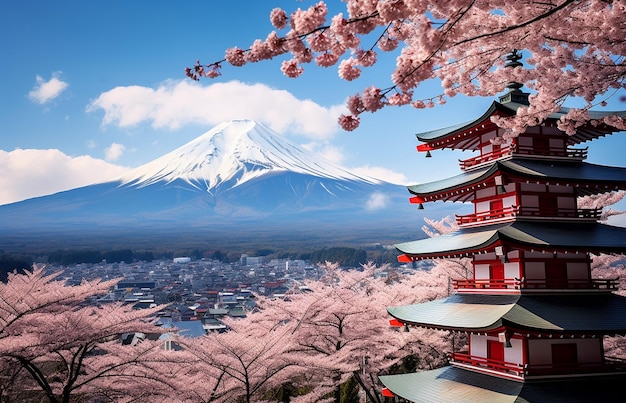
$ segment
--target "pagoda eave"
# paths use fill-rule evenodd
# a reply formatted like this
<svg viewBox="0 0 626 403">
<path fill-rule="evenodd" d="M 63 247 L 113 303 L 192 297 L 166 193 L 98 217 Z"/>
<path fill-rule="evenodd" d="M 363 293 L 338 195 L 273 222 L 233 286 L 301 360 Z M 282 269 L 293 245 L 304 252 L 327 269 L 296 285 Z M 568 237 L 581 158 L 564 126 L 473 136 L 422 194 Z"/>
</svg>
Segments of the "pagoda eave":
<svg viewBox="0 0 626 403">
<path fill-rule="evenodd" d="M 404 374 L 379 376 L 380 380 L 390 392 L 409 401 L 420 402 L 454 402 L 485 401 L 499 403 L 532 402 L 582 402 L 615 401 L 615 385 L 620 385 L 626 382 L 626 374 L 622 373 L 585 378 L 573 377 L 533 382 L 526 382 L 498 377 L 454 366 L 447 366 L 438 369 L 427 371 Z"/>
<path fill-rule="evenodd" d="M 395 245 L 396 249 L 404 255 L 400 261 L 408 262 L 417 260 L 443 258 L 468 257 L 474 254 L 491 252 L 498 246 L 508 248 L 547 253 L 559 252 L 568 253 L 575 253 L 583 251 L 594 253 L 619 254 L 626 254 L 626 228 L 596 223 L 582 223 L 551 221 L 516 221 L 511 223 L 475 228 L 463 228 L 454 232 L 436 237 L 401 243 Z M 581 238 L 580 234 L 584 232 L 585 236 Z"/>
<path fill-rule="evenodd" d="M 514 182 L 564 186 L 574 187 L 581 195 L 595 194 L 618 190 L 626 190 L 626 168 L 601 166 L 584 162 L 546 161 L 515 157 L 507 160 L 495 162 L 491 166 L 467 172 L 448 178 L 422 184 L 408 186 L 407 190 L 413 195 L 418 197 L 422 202 L 443 201 L 467 202 L 474 197 L 474 192 L 495 185 L 496 176 L 502 176 L 506 182 Z"/>
<path fill-rule="evenodd" d="M 498 102 L 494 101 L 484 113 L 477 119 L 445 128 L 416 134 L 417 139 L 432 148 L 430 150 L 448 148 L 466 150 L 477 150 L 480 144 L 479 135 L 499 129 L 490 119 L 493 115 L 504 116 L 511 116 L 515 114 L 516 107 L 513 109 Z"/>
<path fill-rule="evenodd" d="M 466 150 L 477 150 L 480 143 L 479 139 L 480 135 L 500 128 L 491 121 L 491 116 L 514 116 L 520 107 L 528 107 L 524 104 L 515 102 L 502 103 L 494 101 L 481 116 L 476 119 L 444 128 L 416 134 L 416 138 L 428 146 L 431 150 L 447 148 Z M 577 134 L 567 136 L 567 144 L 573 145 L 599 138 L 621 130 L 603 122 L 603 118 L 614 115 L 626 119 L 626 111 L 612 111 L 608 112 L 588 111 L 591 121 L 577 128 Z M 562 117 L 569 113 L 570 109 L 563 107 L 558 111 L 550 114 L 542 126 L 556 126 Z"/>
<path fill-rule="evenodd" d="M 447 298 L 414 305 L 388 307 L 387 311 L 392 317 L 405 324 L 436 329 L 473 332 L 493 332 L 501 328 L 519 329 L 521 334 L 527 333 L 553 335 L 558 338 L 560 334 L 617 335 L 626 335 L 626 297 L 610 294 L 589 294 L 582 298 L 573 294 L 549 295 L 479 295 L 456 294 Z"/>
</svg>

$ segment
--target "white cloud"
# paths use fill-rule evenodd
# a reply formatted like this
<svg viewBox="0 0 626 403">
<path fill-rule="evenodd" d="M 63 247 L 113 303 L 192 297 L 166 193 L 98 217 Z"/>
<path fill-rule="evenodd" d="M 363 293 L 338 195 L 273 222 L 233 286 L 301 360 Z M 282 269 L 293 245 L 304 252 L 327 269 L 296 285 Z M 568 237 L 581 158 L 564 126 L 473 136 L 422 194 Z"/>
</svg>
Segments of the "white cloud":
<svg viewBox="0 0 626 403">
<path fill-rule="evenodd" d="M 112 143 L 109 147 L 104 150 L 105 152 L 105 159 L 108 161 L 114 161 L 118 160 L 125 150 L 126 149 L 124 145 L 116 143 Z"/>
<path fill-rule="evenodd" d="M 40 76 L 36 76 L 37 83 L 29 93 L 28 95 L 31 100 L 40 104 L 45 104 L 59 96 L 68 86 L 68 83 L 60 80 L 61 72 L 54 72 L 50 80 L 46 81 Z"/>
<path fill-rule="evenodd" d="M 247 84 L 237 81 L 212 84 L 206 87 L 187 79 L 178 81 L 170 79 L 155 88 L 136 86 L 117 87 L 101 94 L 86 107 L 88 112 L 104 110 L 103 125 L 116 125 L 120 127 L 130 127 L 149 122 L 154 128 L 177 129 L 187 124 L 196 124 L 215 125 L 225 120 L 245 118 L 262 121 L 280 133 L 291 132 L 314 138 L 329 138 L 340 131 L 337 120 L 344 107 L 340 105 L 326 108 L 310 100 L 298 99 L 287 91 L 274 89 L 264 84 Z"/>
<path fill-rule="evenodd" d="M 17 149 L 10 152 L 0 150 L 0 174 L 0 204 L 5 204 L 96 183 L 104 182 L 125 173 L 128 168 L 110 164 L 104 161 L 87 156 L 71 157 L 55 149 L 40 150 L 36 149 Z"/>
<path fill-rule="evenodd" d="M 387 204 L 389 200 L 388 196 L 380 192 L 376 192 L 371 194 L 366 203 L 366 210 L 376 210 L 384 208 Z"/>
</svg>

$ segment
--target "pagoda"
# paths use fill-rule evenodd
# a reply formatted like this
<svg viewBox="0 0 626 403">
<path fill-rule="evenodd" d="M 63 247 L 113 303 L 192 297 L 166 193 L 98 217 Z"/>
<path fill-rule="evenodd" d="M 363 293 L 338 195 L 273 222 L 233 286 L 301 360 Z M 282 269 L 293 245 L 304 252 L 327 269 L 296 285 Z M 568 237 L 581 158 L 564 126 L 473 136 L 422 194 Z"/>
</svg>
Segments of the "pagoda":
<svg viewBox="0 0 626 403">
<path fill-rule="evenodd" d="M 444 148 L 474 151 L 474 157 L 460 161 L 461 174 L 446 179 L 407 187 L 412 201 L 422 208 L 424 203 L 439 201 L 465 202 L 473 204 L 473 213 L 455 216 L 459 230 L 436 237 L 397 244 L 401 263 L 429 259 L 466 257 L 471 260 L 472 270 L 468 279 L 453 279 L 454 293 L 447 298 L 420 304 L 387 308 L 395 325 L 414 326 L 464 333 L 467 339 L 466 350 L 449 352 L 449 365 L 435 370 L 379 377 L 385 388 L 382 393 L 391 400 L 423 402 L 550 402 L 611 401 L 623 393 L 621 389 L 626 379 L 626 359 L 605 357 L 604 336 L 626 335 L 626 298 L 613 293 L 619 288 L 617 279 L 594 279 L 590 273 L 593 254 L 626 254 L 626 228 L 600 223 L 601 209 L 578 208 L 579 197 L 626 189 L 626 168 L 598 165 L 585 162 L 588 150 L 580 144 L 617 132 L 618 128 L 602 123 L 603 117 L 617 113 L 588 112 L 590 119 L 571 136 L 558 129 L 557 122 L 568 110 L 564 108 L 552 114 L 540 125 L 528 128 L 517 137 L 505 139 L 504 131 L 491 121 L 492 116 L 514 116 L 518 108 L 528 105 L 528 96 L 518 83 L 509 83 L 507 93 L 492 103 L 485 113 L 475 120 L 447 128 L 418 134 L 418 151 L 427 153 Z M 520 66 L 520 53 L 514 52 L 508 57 L 508 67 Z"/>
</svg>

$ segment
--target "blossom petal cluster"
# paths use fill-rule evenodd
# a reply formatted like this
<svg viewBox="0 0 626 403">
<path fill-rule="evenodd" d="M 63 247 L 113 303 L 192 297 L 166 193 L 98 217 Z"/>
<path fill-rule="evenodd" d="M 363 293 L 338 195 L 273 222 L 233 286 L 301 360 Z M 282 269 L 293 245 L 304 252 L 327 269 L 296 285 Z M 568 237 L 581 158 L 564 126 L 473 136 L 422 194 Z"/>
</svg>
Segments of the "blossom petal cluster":
<svg viewBox="0 0 626 403">
<path fill-rule="evenodd" d="M 470 96 L 493 96 L 503 91 L 509 82 L 519 83 L 533 93 L 529 107 L 513 119 L 503 119 L 497 122 L 516 136 L 526 127 L 542 121 L 569 97 L 581 98 L 587 104 L 579 111 L 573 110 L 561 121 L 562 129 L 570 134 L 585 116 L 584 110 L 606 104 L 603 98 L 624 87 L 626 47 L 626 1 L 587 0 L 521 1 L 486 0 L 345 0 L 345 13 L 329 14 L 325 1 L 317 1 L 306 9 L 298 9 L 290 14 L 278 7 L 271 11 L 270 20 L 276 29 L 286 31 L 280 35 L 273 31 L 264 42 L 256 42 L 246 51 L 236 48 L 227 50 L 225 60 L 235 66 L 272 58 L 283 53 L 291 53 L 291 60 L 280 69 L 289 77 L 300 77 L 304 71 L 303 65 L 313 62 L 322 68 L 337 65 L 340 78 L 351 81 L 360 77 L 362 68 L 373 67 L 377 61 L 375 48 L 382 52 L 397 52 L 396 66 L 388 74 L 392 82 L 379 87 L 377 93 L 380 101 L 368 103 L 384 107 L 410 104 L 417 108 L 431 107 L 459 94 Z M 514 50 L 521 50 L 526 58 L 523 68 L 504 69 L 504 58 Z M 187 75 L 195 79 L 218 76 L 212 67 L 220 65 L 219 61 L 202 68 L 187 69 Z M 442 94 L 422 94 L 417 90 L 421 83 L 436 78 L 442 83 Z M 352 119 L 340 118 L 340 123 L 346 130 L 354 129 L 357 116 L 353 114 Z M 362 97 L 372 92 L 367 85 Z"/>
</svg>

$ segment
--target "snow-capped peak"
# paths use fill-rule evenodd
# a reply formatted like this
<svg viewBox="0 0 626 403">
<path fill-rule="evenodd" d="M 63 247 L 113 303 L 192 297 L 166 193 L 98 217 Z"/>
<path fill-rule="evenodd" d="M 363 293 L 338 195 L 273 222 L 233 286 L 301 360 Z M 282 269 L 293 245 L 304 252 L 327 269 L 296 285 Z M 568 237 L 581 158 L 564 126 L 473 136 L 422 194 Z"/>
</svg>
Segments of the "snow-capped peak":
<svg viewBox="0 0 626 403">
<path fill-rule="evenodd" d="M 226 182 L 232 182 L 233 187 L 265 174 L 278 171 L 291 171 L 331 179 L 357 181 L 372 183 L 381 183 L 376 179 L 355 175 L 312 152 L 292 144 L 265 125 L 256 121 L 243 119 L 223 122 L 199 137 L 163 156 L 133 170 L 122 176 L 120 180 L 125 184 L 142 187 L 159 182 L 171 182 L 180 178 L 196 187 L 209 191 Z"/>
</svg>

